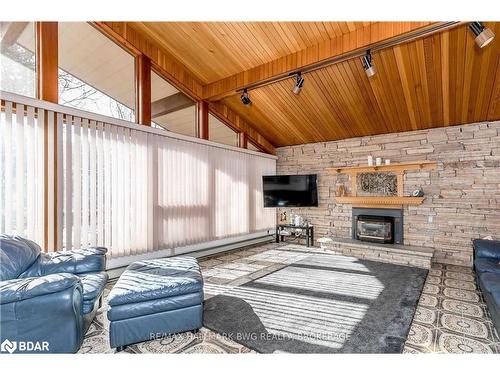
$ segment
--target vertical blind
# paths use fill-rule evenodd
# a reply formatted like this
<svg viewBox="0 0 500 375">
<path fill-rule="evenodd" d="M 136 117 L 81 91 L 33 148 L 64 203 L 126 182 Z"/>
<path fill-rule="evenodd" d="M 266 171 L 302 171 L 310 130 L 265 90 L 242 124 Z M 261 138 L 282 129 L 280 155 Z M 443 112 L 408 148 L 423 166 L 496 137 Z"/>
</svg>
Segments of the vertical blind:
<svg viewBox="0 0 500 375">
<path fill-rule="evenodd" d="M 44 120 L 45 112 L 36 110 L 33 106 L 26 106 L 5 101 L 0 116 L 0 233 L 17 234 L 30 238 L 39 243 L 44 243 L 44 183 L 45 179 L 43 159 L 44 149 Z"/>
<path fill-rule="evenodd" d="M 18 233 L 44 244 L 44 203 L 57 206 L 54 213 L 47 218 L 47 243 L 49 249 L 70 249 L 91 246 L 106 246 L 111 257 L 126 256 L 202 243 L 261 231 L 272 227 L 275 220 L 275 210 L 263 208 L 262 175 L 275 173 L 277 163 L 273 157 L 204 142 L 154 129 L 142 128 L 136 125 L 54 105 L 55 111 L 36 107 L 37 100 L 29 99 L 31 106 L 3 100 L 1 116 L 0 168 L 2 181 L 0 185 L 1 207 L 0 229 L 2 233 Z M 46 143 L 49 163 L 45 174 L 43 161 L 44 145 Z M 49 184 L 48 194 L 44 195 L 44 176 Z"/>
</svg>

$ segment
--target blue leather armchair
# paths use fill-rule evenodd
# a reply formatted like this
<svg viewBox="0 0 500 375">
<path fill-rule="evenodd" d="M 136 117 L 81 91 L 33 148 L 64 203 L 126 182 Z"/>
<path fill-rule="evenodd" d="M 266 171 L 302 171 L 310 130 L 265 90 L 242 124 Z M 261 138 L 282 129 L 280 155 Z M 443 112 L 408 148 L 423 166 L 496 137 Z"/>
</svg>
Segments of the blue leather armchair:
<svg viewBox="0 0 500 375">
<path fill-rule="evenodd" d="M 478 284 L 481 289 L 490 314 L 498 332 L 500 332 L 500 241 L 478 239 L 473 240 L 474 256 L 474 268 L 476 273 Z"/>
<path fill-rule="evenodd" d="M 74 353 L 80 348 L 84 335 L 95 315 L 100 304 L 103 290 L 108 279 L 105 268 L 107 249 L 100 247 L 51 253 L 43 253 L 36 243 L 18 236 L 0 235 L 0 343 L 7 339 L 15 344 L 17 352 L 23 352 L 23 348 L 34 345 L 19 344 L 29 342 L 39 345 L 34 347 L 35 352 Z"/>
</svg>

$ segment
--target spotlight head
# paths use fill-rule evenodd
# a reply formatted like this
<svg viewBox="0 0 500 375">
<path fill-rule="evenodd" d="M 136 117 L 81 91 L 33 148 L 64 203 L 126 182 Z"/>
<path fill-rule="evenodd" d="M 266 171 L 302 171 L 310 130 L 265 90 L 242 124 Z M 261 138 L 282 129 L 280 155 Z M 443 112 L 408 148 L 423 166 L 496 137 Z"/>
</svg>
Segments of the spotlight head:
<svg viewBox="0 0 500 375">
<path fill-rule="evenodd" d="M 251 103 L 247 89 L 245 89 L 244 88 L 243 93 L 241 96 L 241 100 L 244 105 L 250 105 Z"/>
<path fill-rule="evenodd" d="M 479 48 L 482 48 L 486 46 L 491 43 L 492 40 L 494 39 L 495 35 L 490 29 L 485 27 L 481 22 L 473 22 L 469 24 L 469 28 L 474 35 L 475 37 L 475 41 Z"/>
<path fill-rule="evenodd" d="M 368 79 L 376 74 L 376 70 L 372 63 L 372 57 L 369 49 L 364 56 L 362 58 L 362 64 Z"/>
<path fill-rule="evenodd" d="M 302 77 L 300 71 L 296 76 L 296 81 L 292 90 L 292 92 L 296 95 L 298 95 L 300 92 L 302 88 L 304 82 L 304 78 Z"/>
</svg>

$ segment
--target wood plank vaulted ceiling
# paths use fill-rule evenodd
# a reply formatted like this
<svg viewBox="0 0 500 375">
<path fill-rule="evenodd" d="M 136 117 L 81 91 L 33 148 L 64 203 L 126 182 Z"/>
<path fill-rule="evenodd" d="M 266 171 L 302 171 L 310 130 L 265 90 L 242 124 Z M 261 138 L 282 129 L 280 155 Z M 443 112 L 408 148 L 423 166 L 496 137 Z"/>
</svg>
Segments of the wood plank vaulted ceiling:
<svg viewBox="0 0 500 375">
<path fill-rule="evenodd" d="M 373 61 L 378 73 L 368 79 L 358 58 L 328 66 L 304 75 L 305 83 L 299 96 L 291 92 L 295 80 L 291 78 L 250 90 L 252 106 L 243 106 L 236 91 L 221 96 L 216 104 L 225 104 L 249 123 L 263 136 L 276 147 L 289 145 L 342 139 L 361 136 L 430 128 L 500 119 L 500 23 L 486 22 L 486 26 L 490 27 L 497 37 L 488 47 L 479 50 L 465 24 L 407 43 L 373 52 Z M 158 43 L 197 77 L 203 85 L 207 85 L 335 38 L 349 37 L 354 32 L 374 24 L 366 22 L 290 22 L 262 23 L 254 22 L 206 23 L 161 23 L 130 23 L 132 27 Z"/>
</svg>

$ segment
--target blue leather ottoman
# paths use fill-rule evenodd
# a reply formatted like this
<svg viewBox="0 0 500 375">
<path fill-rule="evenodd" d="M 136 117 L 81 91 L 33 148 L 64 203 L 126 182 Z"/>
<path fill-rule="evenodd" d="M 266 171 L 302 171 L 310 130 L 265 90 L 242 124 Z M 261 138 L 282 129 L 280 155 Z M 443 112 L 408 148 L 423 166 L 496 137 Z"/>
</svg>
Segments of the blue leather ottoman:
<svg viewBox="0 0 500 375">
<path fill-rule="evenodd" d="M 203 307 L 203 279 L 196 259 L 192 257 L 176 257 L 134 262 L 124 271 L 108 296 L 109 309 L 107 315 L 110 322 L 110 346 L 121 351 L 125 345 L 153 339 L 171 334 L 199 329 L 202 325 Z"/>
</svg>

